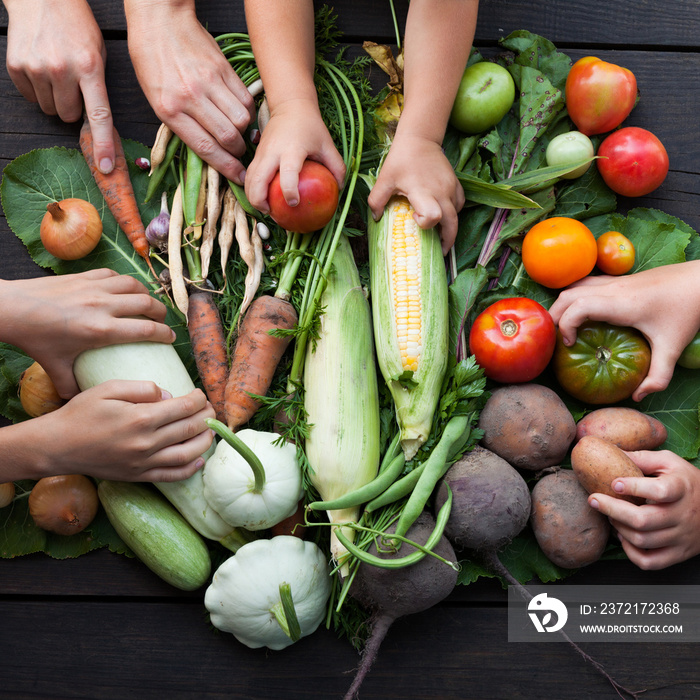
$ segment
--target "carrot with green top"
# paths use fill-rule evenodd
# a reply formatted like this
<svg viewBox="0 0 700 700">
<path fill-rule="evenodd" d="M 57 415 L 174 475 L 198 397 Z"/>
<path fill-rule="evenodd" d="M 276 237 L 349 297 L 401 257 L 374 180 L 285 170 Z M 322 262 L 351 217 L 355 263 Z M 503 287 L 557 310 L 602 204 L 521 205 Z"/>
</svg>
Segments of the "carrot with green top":
<svg viewBox="0 0 700 700">
<path fill-rule="evenodd" d="M 149 257 L 150 249 L 129 174 L 128 167 L 119 135 L 114 128 L 114 138 L 116 153 L 114 168 L 109 174 L 102 173 L 95 162 L 93 151 L 93 136 L 89 122 L 86 119 L 81 130 L 79 142 L 81 150 L 96 183 L 105 200 L 108 208 L 138 255 L 145 260 L 154 276 L 157 277 Z"/>
<path fill-rule="evenodd" d="M 244 316 L 237 339 L 226 388 L 225 401 L 226 423 L 234 431 L 247 423 L 261 405 L 252 395 L 263 396 L 267 393 L 278 365 L 291 339 L 289 335 L 282 336 L 274 335 L 275 329 L 285 329 L 290 330 L 295 327 L 298 319 L 295 309 L 288 301 L 264 294 L 254 300 Z"/>
</svg>

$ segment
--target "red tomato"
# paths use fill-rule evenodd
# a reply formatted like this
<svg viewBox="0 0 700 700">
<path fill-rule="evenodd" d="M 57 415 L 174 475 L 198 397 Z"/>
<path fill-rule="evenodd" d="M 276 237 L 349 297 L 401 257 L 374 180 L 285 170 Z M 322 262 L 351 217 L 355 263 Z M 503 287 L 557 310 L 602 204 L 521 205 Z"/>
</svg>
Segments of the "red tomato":
<svg viewBox="0 0 700 700">
<path fill-rule="evenodd" d="M 649 131 L 638 127 L 627 127 L 614 132 L 604 139 L 598 150 L 597 167 L 607 185 L 618 194 L 629 197 L 634 197 L 646 195 L 661 185 L 669 171 L 669 160 L 667 152 L 660 140 Z"/>
<path fill-rule="evenodd" d="M 556 341 L 556 329 L 549 312 L 537 302 L 528 298 L 513 297 L 500 300 L 486 308 L 475 320 L 470 331 L 469 342 L 470 351 L 489 379 L 503 383 L 519 383 L 531 381 L 546 368 L 552 356 Z"/>
<path fill-rule="evenodd" d="M 637 86 L 634 74 L 626 68 L 590 56 L 578 60 L 572 67 L 568 75 L 565 87 L 565 97 L 567 109 L 572 120 L 580 132 L 588 136 L 605 133 L 619 126 L 633 109 L 637 96 Z"/>
<path fill-rule="evenodd" d="M 337 208 L 339 197 L 339 190 L 337 182 L 329 170 L 323 165 L 315 161 L 305 161 L 299 174 L 299 202 L 295 207 L 288 206 L 281 189 L 279 171 L 275 176 L 269 186 L 268 199 L 272 219 L 285 230 L 300 233 L 311 233 L 324 227 L 332 218 Z"/>
<path fill-rule="evenodd" d="M 522 261 L 528 275 L 537 283 L 550 288 L 560 289 L 588 275 L 594 268 L 597 257 L 596 240 L 589 228 L 578 220 L 567 217 L 552 217 L 538 222 L 527 232 L 522 245 Z"/>
<path fill-rule="evenodd" d="M 634 265 L 635 259 L 635 248 L 631 241 L 621 233 L 616 231 L 609 231 L 600 235 L 597 240 L 597 246 L 598 252 L 596 264 L 599 269 L 606 274 L 611 275 L 621 275 L 630 271 Z"/>
</svg>

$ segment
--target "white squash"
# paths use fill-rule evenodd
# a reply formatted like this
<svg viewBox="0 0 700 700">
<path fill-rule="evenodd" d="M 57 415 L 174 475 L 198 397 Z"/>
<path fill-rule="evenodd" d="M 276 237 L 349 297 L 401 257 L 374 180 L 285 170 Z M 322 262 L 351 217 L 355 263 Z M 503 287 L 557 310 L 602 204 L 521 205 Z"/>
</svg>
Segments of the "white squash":
<svg viewBox="0 0 700 700">
<path fill-rule="evenodd" d="M 218 443 L 215 453 L 207 461 L 203 470 L 204 497 L 224 521 L 233 527 L 254 531 L 270 528 L 294 513 L 303 494 L 302 472 L 296 457 L 296 448 L 292 443 L 275 444 L 281 437 L 275 433 L 245 429 L 232 433 L 215 421 L 208 422 L 224 438 Z M 227 434 L 229 438 L 236 438 L 256 456 L 263 468 L 262 483 L 245 457 L 226 442 Z"/>
<path fill-rule="evenodd" d="M 280 615 L 282 604 L 280 587 L 288 583 L 298 624 L 298 638 L 312 634 L 325 617 L 327 604 L 331 590 L 330 570 L 324 554 L 316 544 L 291 536 L 282 535 L 268 540 L 262 539 L 244 545 L 217 569 L 205 594 L 204 601 L 213 625 L 223 631 L 231 633 L 241 642 L 251 648 L 266 647 L 279 651 L 297 641 L 285 631 L 285 627 L 290 627 L 289 618 Z"/>
<path fill-rule="evenodd" d="M 75 359 L 73 370 L 79 389 L 84 390 L 112 379 L 152 381 L 175 397 L 186 395 L 196 387 L 173 345 L 153 342 L 136 342 L 86 350 Z M 175 482 L 162 482 L 154 484 L 197 531 L 206 538 L 218 541 L 234 551 L 247 539 L 220 518 L 204 497 L 202 475 L 201 469 L 188 479 Z M 207 459 L 214 451 L 213 445 L 204 455 Z"/>
</svg>

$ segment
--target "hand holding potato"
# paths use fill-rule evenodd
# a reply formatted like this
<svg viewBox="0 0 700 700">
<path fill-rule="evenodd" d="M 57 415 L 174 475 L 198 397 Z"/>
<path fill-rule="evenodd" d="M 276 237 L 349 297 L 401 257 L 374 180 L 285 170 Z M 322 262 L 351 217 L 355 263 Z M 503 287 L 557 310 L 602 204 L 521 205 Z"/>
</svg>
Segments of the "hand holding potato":
<svg viewBox="0 0 700 700">
<path fill-rule="evenodd" d="M 630 477 L 613 479 L 612 489 L 621 495 L 647 499 L 644 505 L 635 505 L 625 500 L 598 493 L 590 494 L 588 501 L 591 506 L 608 517 L 619 535 L 622 546 L 631 561 L 641 568 L 647 570 L 661 569 L 700 554 L 700 470 L 671 451 L 638 451 L 627 453 L 644 473 L 645 477 Z"/>
<path fill-rule="evenodd" d="M 651 365 L 647 376 L 633 394 L 633 399 L 640 402 L 647 394 L 666 389 L 673 374 L 676 361 L 685 347 L 692 339 L 700 326 L 700 304 L 694 302 L 700 299 L 700 260 L 654 268 L 618 278 L 603 275 L 587 277 L 561 292 L 558 298 L 549 310 L 562 335 L 566 345 L 572 345 L 576 338 L 576 329 L 586 320 L 601 321 L 623 326 L 632 326 L 644 334 L 652 349 Z"/>
</svg>

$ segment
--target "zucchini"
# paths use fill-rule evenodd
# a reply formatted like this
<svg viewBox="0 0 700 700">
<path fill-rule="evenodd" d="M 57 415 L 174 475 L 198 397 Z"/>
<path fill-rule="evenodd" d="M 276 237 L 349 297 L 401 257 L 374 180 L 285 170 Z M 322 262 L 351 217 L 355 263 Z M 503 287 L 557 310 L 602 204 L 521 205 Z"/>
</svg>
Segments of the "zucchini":
<svg viewBox="0 0 700 700">
<path fill-rule="evenodd" d="M 84 390 L 111 379 L 152 381 L 175 397 L 186 395 L 196 387 L 173 345 L 153 342 L 136 342 L 90 349 L 80 354 L 74 362 L 74 374 L 80 389 Z M 249 539 L 246 533 L 225 523 L 204 498 L 201 469 L 186 480 L 154 484 L 202 536 L 219 542 L 234 552 Z M 213 444 L 203 457 L 207 458 L 215 451 Z"/>
<path fill-rule="evenodd" d="M 175 508 L 147 485 L 131 482 L 105 481 L 98 484 L 98 495 L 111 524 L 124 542 L 144 564 L 165 581 L 177 588 L 188 591 L 196 590 L 208 581 L 211 570 L 211 558 L 203 539 Z"/>
</svg>

